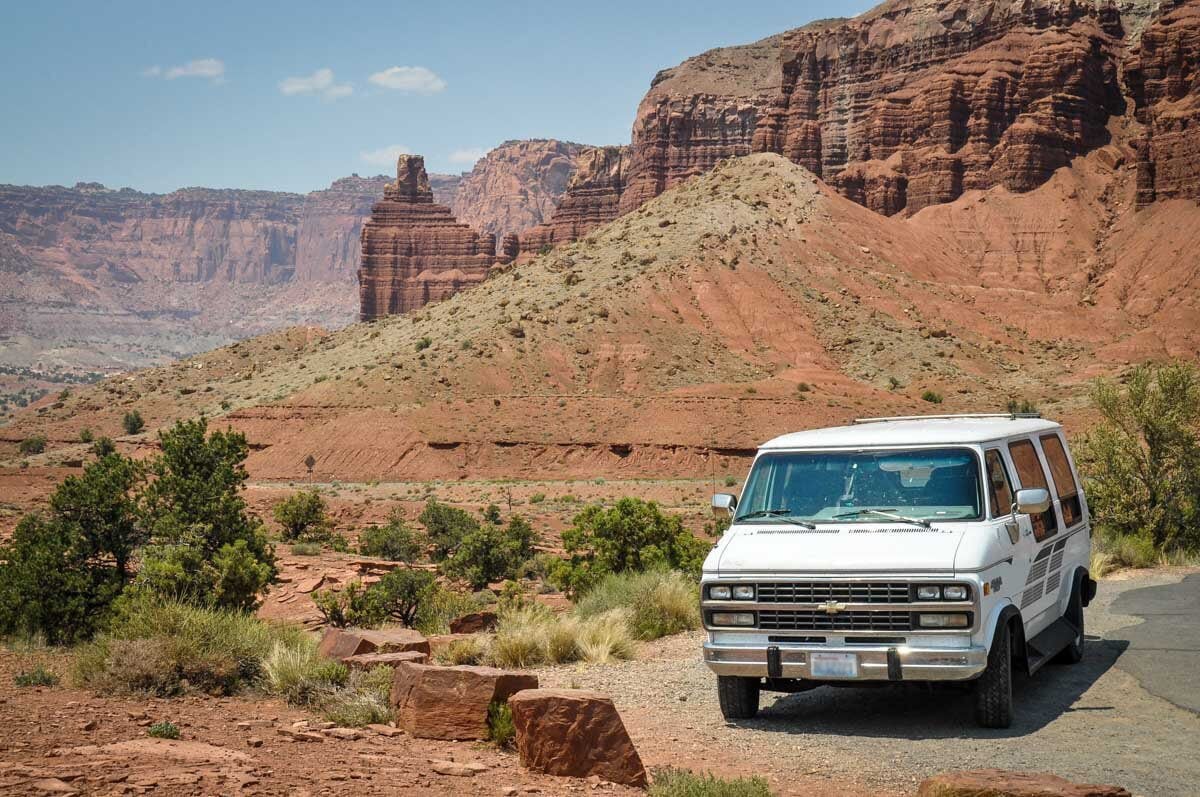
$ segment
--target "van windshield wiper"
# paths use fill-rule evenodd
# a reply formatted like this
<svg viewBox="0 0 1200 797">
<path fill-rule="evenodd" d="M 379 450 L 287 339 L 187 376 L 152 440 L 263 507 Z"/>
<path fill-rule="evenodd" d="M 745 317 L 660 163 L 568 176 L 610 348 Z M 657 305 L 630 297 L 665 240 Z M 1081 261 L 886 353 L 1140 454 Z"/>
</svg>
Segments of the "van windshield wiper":
<svg viewBox="0 0 1200 797">
<path fill-rule="evenodd" d="M 737 518 L 738 521 L 769 517 L 778 519 L 799 526 L 812 530 L 816 529 L 816 525 L 791 516 L 790 510 L 784 509 L 771 509 L 769 510 L 761 510 L 748 513 Z"/>
<path fill-rule="evenodd" d="M 870 514 L 920 525 L 926 528 L 932 528 L 930 521 L 923 519 L 919 519 L 897 514 L 892 510 L 885 510 L 864 508 L 845 513 L 834 515 L 835 519 L 854 517 L 859 517 L 866 514 Z"/>
</svg>

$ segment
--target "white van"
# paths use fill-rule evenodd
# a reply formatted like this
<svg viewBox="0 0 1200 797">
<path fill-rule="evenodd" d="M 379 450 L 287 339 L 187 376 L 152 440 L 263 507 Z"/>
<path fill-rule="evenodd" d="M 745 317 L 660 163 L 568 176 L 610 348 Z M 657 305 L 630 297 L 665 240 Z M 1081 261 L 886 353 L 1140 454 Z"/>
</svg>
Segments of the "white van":
<svg viewBox="0 0 1200 797">
<path fill-rule="evenodd" d="M 726 719 L 746 719 L 757 714 L 760 690 L 795 692 L 834 682 L 974 681 L 976 722 L 986 727 L 1007 727 L 1012 720 L 1012 667 L 1033 673 L 1048 661 L 1078 662 L 1084 651 L 1084 611 L 1097 589 L 1088 572 L 1091 545 L 1088 506 L 1060 425 L 1030 414 L 863 419 L 849 426 L 788 434 L 760 447 L 739 500 L 729 493 L 713 496 L 714 512 L 733 515 L 731 525 L 705 561 L 701 587 L 705 662 L 717 675 L 720 706 Z"/>
</svg>

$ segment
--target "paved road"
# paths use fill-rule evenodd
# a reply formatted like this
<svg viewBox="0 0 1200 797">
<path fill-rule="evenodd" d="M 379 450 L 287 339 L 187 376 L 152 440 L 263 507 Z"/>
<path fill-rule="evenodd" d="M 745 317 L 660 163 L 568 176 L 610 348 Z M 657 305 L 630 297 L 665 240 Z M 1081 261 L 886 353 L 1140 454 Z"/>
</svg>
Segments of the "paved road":
<svg viewBox="0 0 1200 797">
<path fill-rule="evenodd" d="M 1117 660 L 1116 666 L 1136 678 L 1147 691 L 1193 712 L 1200 713 L 1200 574 L 1193 574 L 1176 583 L 1137 589 L 1121 594 L 1113 603 L 1113 612 L 1143 618 L 1143 623 L 1118 629 L 1107 635 L 1110 639 L 1127 641 L 1129 646 Z"/>
</svg>

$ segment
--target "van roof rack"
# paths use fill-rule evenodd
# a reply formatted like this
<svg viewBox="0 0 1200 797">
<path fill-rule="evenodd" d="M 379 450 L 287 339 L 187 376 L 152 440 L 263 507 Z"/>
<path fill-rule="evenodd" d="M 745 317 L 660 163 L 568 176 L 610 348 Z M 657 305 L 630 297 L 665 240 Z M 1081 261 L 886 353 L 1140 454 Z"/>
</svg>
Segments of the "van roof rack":
<svg viewBox="0 0 1200 797">
<path fill-rule="evenodd" d="M 1008 419 L 1012 420 L 1025 419 L 1039 419 L 1043 417 L 1040 412 L 1016 412 L 1012 413 L 970 413 L 906 416 L 859 418 L 854 419 L 853 424 L 863 424 L 899 421 L 906 421 L 936 419 Z"/>
</svg>

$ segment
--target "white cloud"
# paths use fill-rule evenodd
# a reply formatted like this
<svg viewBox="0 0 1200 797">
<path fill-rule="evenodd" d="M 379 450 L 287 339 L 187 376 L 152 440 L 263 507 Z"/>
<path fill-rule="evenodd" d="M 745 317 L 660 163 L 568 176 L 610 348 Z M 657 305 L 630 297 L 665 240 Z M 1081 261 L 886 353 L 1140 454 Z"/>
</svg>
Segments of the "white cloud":
<svg viewBox="0 0 1200 797">
<path fill-rule="evenodd" d="M 395 167 L 397 161 L 400 155 L 405 154 L 411 154 L 411 150 L 403 145 L 392 145 L 378 149 L 360 152 L 360 157 L 365 162 L 377 166 Z"/>
<path fill-rule="evenodd" d="M 141 73 L 143 77 L 159 77 L 162 73 L 162 67 L 155 65 L 144 69 Z"/>
<path fill-rule="evenodd" d="M 453 151 L 449 156 L 449 161 L 454 164 L 473 165 L 487 154 L 487 151 L 482 148 L 466 148 Z"/>
<path fill-rule="evenodd" d="M 279 83 L 279 89 L 285 95 L 300 95 L 317 94 L 328 100 L 338 99 L 353 94 L 353 86 L 347 83 L 339 84 L 335 82 L 333 70 L 326 68 L 320 68 L 307 77 L 289 77 Z"/>
<path fill-rule="evenodd" d="M 425 67 L 419 66 L 394 66 L 383 71 L 372 74 L 369 78 L 370 83 L 386 88 L 397 90 L 408 93 L 431 94 L 443 91 L 446 87 L 446 82 L 434 72 Z"/>
<path fill-rule="evenodd" d="M 168 68 L 163 74 L 166 79 L 171 80 L 183 77 L 191 77 L 210 78 L 218 82 L 224 78 L 225 66 L 221 60 L 212 58 L 205 58 L 190 61 L 184 64 Z"/>
</svg>

